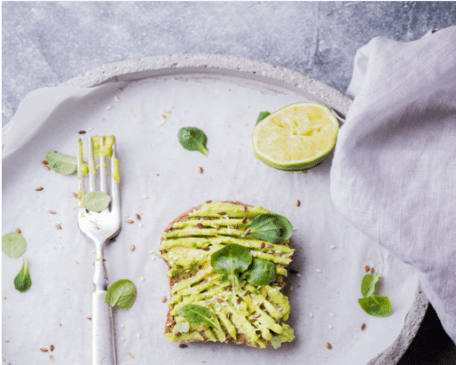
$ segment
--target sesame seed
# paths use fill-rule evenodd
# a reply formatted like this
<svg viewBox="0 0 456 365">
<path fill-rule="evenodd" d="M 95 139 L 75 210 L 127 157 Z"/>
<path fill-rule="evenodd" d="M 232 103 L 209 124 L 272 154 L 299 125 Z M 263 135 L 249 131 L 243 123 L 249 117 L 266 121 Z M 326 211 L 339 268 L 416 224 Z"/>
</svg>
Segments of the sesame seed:
<svg viewBox="0 0 456 365">
<path fill-rule="evenodd" d="M 329 324 L 328 327 L 329 329 L 333 329 L 333 326 Z"/>
<path fill-rule="evenodd" d="M 112 108 L 112 106 L 108 106 L 104 109 L 107 110 L 113 109 Z"/>
<path fill-rule="evenodd" d="M 144 195 L 143 198 L 144 199 L 148 199 L 148 196 Z"/>
<path fill-rule="evenodd" d="M 322 271 L 323 270 L 317 269 L 316 268 L 316 272 L 321 273 Z"/>
<path fill-rule="evenodd" d="M 336 316 L 332 313 L 328 314 L 333 317 L 334 317 Z"/>
<path fill-rule="evenodd" d="M 142 281 L 145 281 L 145 278 L 143 277 L 142 276 L 140 280 Z"/>
<path fill-rule="evenodd" d="M 314 317 L 314 314 L 313 313 L 309 313 L 309 317 L 312 318 Z"/>
<path fill-rule="evenodd" d="M 298 272 L 297 277 L 301 277 L 301 273 L 300 275 Z"/>
<path fill-rule="evenodd" d="M 87 130 L 90 131 L 94 129 L 93 127 L 88 127 Z"/>
<path fill-rule="evenodd" d="M 150 250 L 149 253 L 154 254 L 156 252 L 154 250 Z"/>
<path fill-rule="evenodd" d="M 143 226 L 143 225 L 140 221 L 138 224 L 139 229 L 140 228 L 144 227 Z"/>
<path fill-rule="evenodd" d="M 120 324 L 120 327 L 123 328 L 126 326 L 124 324 Z"/>
<path fill-rule="evenodd" d="M 250 244 L 248 243 L 245 244 L 247 245 L 245 246 L 250 247 Z"/>
<path fill-rule="evenodd" d="M 138 332 L 137 337 L 140 338 L 141 338 L 141 336 Z"/>
<path fill-rule="evenodd" d="M 337 247 L 335 245 L 331 245 L 330 247 L 331 249 L 335 249 Z"/>
<path fill-rule="evenodd" d="M 126 338 L 122 337 L 120 338 L 123 343 L 125 340 L 125 339 Z"/>
<path fill-rule="evenodd" d="M 115 96 L 114 99 L 115 102 L 119 102 L 120 100 L 118 96 Z"/>
</svg>

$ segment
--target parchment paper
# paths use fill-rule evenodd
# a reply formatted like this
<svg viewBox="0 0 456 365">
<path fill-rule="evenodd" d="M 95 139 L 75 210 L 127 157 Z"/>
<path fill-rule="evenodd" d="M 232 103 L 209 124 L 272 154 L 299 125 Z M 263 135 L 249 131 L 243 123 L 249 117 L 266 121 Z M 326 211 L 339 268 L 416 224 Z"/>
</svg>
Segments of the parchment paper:
<svg viewBox="0 0 456 365">
<path fill-rule="evenodd" d="M 19 227 L 27 241 L 27 250 L 21 258 L 12 259 L 3 254 L 3 338 L 3 357 L 13 365 L 30 364 L 49 364 L 49 352 L 43 353 L 38 349 L 54 344 L 54 364 L 89 364 L 91 360 L 91 308 L 94 249 L 78 230 L 74 208 L 77 204 L 71 193 L 77 191 L 77 177 L 60 175 L 44 169 L 41 161 L 51 149 L 76 157 L 78 138 L 93 135 L 116 135 L 120 164 L 123 225 L 119 236 L 105 248 L 105 254 L 110 282 L 122 279 L 131 279 L 138 288 L 137 302 L 128 310 L 113 310 L 118 364 L 214 364 L 270 364 L 274 363 L 341 364 L 365 364 L 392 343 L 401 331 L 407 313 L 411 306 L 418 283 L 417 273 L 411 267 L 402 263 L 348 223 L 336 211 L 329 196 L 329 173 L 332 155 L 322 164 L 304 174 L 277 171 L 263 164 L 253 156 L 251 133 L 259 112 L 265 110 L 274 111 L 292 102 L 305 101 L 302 97 L 261 84 L 246 86 L 237 79 L 217 79 L 206 75 L 149 79 L 128 83 L 113 83 L 91 89 L 63 88 L 41 89 L 30 94 L 20 106 L 11 129 L 3 141 L 3 235 Z M 161 300 L 170 294 L 165 264 L 148 251 L 157 251 L 160 236 L 166 225 L 182 212 L 208 199 L 215 200 L 235 200 L 264 207 L 287 217 L 295 227 L 292 237 L 296 250 L 292 266 L 300 274 L 289 276 L 288 292 L 292 308 L 289 323 L 295 331 L 296 339 L 277 350 L 269 349 L 261 350 L 233 344 L 193 343 L 183 350 L 163 336 L 167 307 Z M 361 297 L 360 285 L 366 263 L 384 276 L 380 294 L 389 296 L 394 310 L 387 318 L 374 318 L 363 312 L 356 300 Z M 183 126 L 196 126 L 208 135 L 208 156 L 183 149 L 177 139 L 177 131 Z M 22 257 L 28 257 L 33 286 L 24 294 L 15 290 L 13 281 L 22 266 Z M 140 213 L 142 226 L 137 223 L 125 224 Z M 77 133 L 81 130 L 88 131 L 84 136 Z M 333 350 L 325 348 L 328 341 Z M 55 229 L 58 222 L 63 230 Z"/>
</svg>

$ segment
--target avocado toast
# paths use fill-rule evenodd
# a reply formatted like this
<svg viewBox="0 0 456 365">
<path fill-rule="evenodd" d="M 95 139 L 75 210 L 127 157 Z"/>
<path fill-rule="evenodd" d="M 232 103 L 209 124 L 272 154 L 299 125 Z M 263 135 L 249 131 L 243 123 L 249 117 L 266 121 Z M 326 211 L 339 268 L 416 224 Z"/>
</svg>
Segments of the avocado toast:
<svg viewBox="0 0 456 365">
<path fill-rule="evenodd" d="M 294 251 L 289 240 L 275 244 L 247 235 L 246 227 L 256 216 L 273 213 L 261 207 L 255 207 L 236 202 L 208 202 L 193 208 L 179 216 L 165 229 L 160 244 L 160 256 L 168 266 L 167 275 L 170 281 L 170 293 L 169 308 L 165 329 L 166 338 L 170 342 L 191 342 L 195 341 L 232 342 L 259 348 L 270 346 L 278 347 L 283 342 L 291 342 L 294 338 L 293 329 L 283 322 L 288 319 L 290 311 L 289 299 L 281 292 L 285 285 L 284 278 L 287 274 L 286 266 L 290 263 Z M 222 281 L 221 275 L 212 268 L 211 255 L 228 245 L 241 246 L 241 249 L 248 250 L 254 258 L 260 258 L 275 264 L 275 280 L 269 284 L 254 286 L 243 280 L 235 284 L 229 281 Z M 210 318 L 207 323 L 187 324 L 187 319 L 182 316 L 182 307 L 193 307 L 206 312 Z"/>
</svg>

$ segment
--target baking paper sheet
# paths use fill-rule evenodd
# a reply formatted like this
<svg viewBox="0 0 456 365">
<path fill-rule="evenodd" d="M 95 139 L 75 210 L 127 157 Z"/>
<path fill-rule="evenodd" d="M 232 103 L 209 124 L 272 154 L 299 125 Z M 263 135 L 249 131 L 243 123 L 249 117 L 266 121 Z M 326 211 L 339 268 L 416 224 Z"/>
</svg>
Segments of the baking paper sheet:
<svg viewBox="0 0 456 365">
<path fill-rule="evenodd" d="M 77 204 L 71 193 L 77 191 L 77 177 L 60 175 L 44 169 L 41 161 L 51 149 L 76 157 L 78 139 L 82 137 L 87 151 L 87 137 L 93 135 L 116 135 L 120 165 L 123 227 L 116 240 L 105 247 L 105 255 L 110 283 L 123 278 L 132 280 L 138 288 L 137 302 L 128 310 L 113 309 L 118 364 L 218 364 L 365 364 L 392 344 L 401 331 L 406 315 L 412 304 L 419 279 L 413 268 L 400 262 L 345 221 L 334 209 L 329 194 L 329 177 L 332 155 L 323 163 L 305 173 L 277 171 L 263 164 L 252 155 L 251 134 L 260 110 L 274 111 L 292 102 L 305 101 L 302 97 L 269 85 L 207 75 L 190 75 L 149 79 L 126 83 L 112 83 L 92 89 L 56 88 L 36 90 L 24 100 L 3 143 L 3 234 L 20 227 L 27 242 L 27 250 L 21 258 L 12 259 L 3 254 L 2 276 L 3 328 L 3 357 L 13 365 L 32 364 L 48 364 L 51 352 L 43 353 L 39 349 L 54 344 L 54 364 L 87 364 L 91 363 L 92 309 L 94 247 L 79 231 L 74 208 Z M 288 293 L 291 304 L 291 315 L 288 323 L 294 328 L 296 339 L 277 350 L 270 348 L 261 350 L 241 345 L 213 343 L 192 343 L 184 349 L 167 342 L 163 333 L 168 306 L 161 301 L 169 292 L 166 265 L 150 251 L 157 252 L 162 230 L 180 213 L 209 199 L 238 201 L 264 207 L 287 217 L 295 228 L 292 237 L 296 250 L 292 266 L 300 274 L 289 276 Z M 380 294 L 389 296 L 394 310 L 388 318 L 374 318 L 362 311 L 357 301 L 361 296 L 360 287 L 364 265 L 372 266 L 384 276 Z M 184 150 L 177 140 L 177 131 L 184 126 L 198 127 L 208 135 L 208 156 Z M 33 285 L 27 293 L 16 292 L 13 282 L 22 265 L 22 257 L 27 257 Z M 137 223 L 125 224 L 140 213 L 142 226 Z M 88 131 L 84 136 L 77 133 L 81 130 Z M 325 348 L 329 341 L 333 350 Z M 55 229 L 58 222 L 63 230 Z"/>
</svg>

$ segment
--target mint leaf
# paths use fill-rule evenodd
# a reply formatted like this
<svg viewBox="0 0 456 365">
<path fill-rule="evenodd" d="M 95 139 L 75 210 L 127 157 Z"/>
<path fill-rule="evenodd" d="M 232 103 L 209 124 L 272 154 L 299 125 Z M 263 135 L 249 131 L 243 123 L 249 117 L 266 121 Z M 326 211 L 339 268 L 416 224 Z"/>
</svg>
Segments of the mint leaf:
<svg viewBox="0 0 456 365">
<path fill-rule="evenodd" d="M 359 298 L 358 301 L 362 309 L 368 314 L 372 316 L 379 317 L 385 317 L 389 315 L 392 308 L 391 303 L 388 297 L 386 296 L 371 295 L 371 296 L 364 298 Z"/>
<path fill-rule="evenodd" d="M 120 309 L 124 310 L 130 308 L 134 304 L 137 294 L 137 290 L 133 282 L 129 280 L 125 279 L 121 279 L 112 284 L 107 290 L 105 298 L 105 302 L 111 306 L 117 305 Z"/>
<path fill-rule="evenodd" d="M 55 151 L 51 151 L 46 155 L 46 159 L 48 162 L 48 166 L 53 170 L 61 174 L 66 176 L 74 174 L 77 172 L 77 158 L 61 154 Z"/>
<path fill-rule="evenodd" d="M 100 191 L 94 191 L 87 194 L 83 195 L 82 200 L 82 205 L 77 208 L 84 208 L 90 211 L 93 211 L 98 213 L 108 208 L 111 198 L 108 194 Z"/>
<path fill-rule="evenodd" d="M 26 250 L 26 243 L 25 239 L 22 234 L 15 232 L 11 232 L 3 235 L 2 240 L 2 251 L 10 257 L 12 258 L 16 258 L 22 255 Z"/>
<path fill-rule="evenodd" d="M 23 265 L 19 273 L 14 280 L 15 289 L 22 293 L 24 293 L 28 291 L 31 287 L 32 283 L 30 276 L 30 274 L 28 268 L 28 259 L 24 257 L 23 261 Z"/>
<path fill-rule="evenodd" d="M 260 123 L 260 122 L 271 114 L 271 113 L 266 111 L 262 111 L 262 113 L 261 111 L 256 122 L 256 125 Z"/>
<path fill-rule="evenodd" d="M 241 277 L 241 279 L 245 280 L 250 284 L 254 286 L 258 286 L 272 283 L 276 277 L 276 267 L 274 263 L 265 259 L 255 258 L 253 261 L 253 267 L 244 273 Z"/>
<path fill-rule="evenodd" d="M 248 235 L 273 243 L 278 243 L 286 241 L 291 237 L 293 231 L 293 227 L 287 218 L 277 214 L 263 214 L 256 217 L 248 224 L 246 228 L 251 230 Z"/>
<path fill-rule="evenodd" d="M 361 292 L 363 296 L 364 297 L 368 297 L 374 294 L 376 288 L 376 284 L 379 282 L 382 275 L 378 273 L 371 274 L 373 275 L 368 274 L 364 275 L 361 285 Z"/>
<path fill-rule="evenodd" d="M 243 246 L 235 244 L 229 244 L 211 255 L 211 265 L 215 271 L 221 275 L 222 281 L 230 281 L 237 285 L 239 274 L 247 270 L 252 261 L 253 257 L 249 250 Z"/>
<path fill-rule="evenodd" d="M 178 135 L 178 139 L 181 145 L 186 149 L 190 151 L 199 151 L 207 157 L 208 151 L 206 147 L 207 137 L 203 131 L 195 127 L 184 127 L 179 130 Z"/>
<path fill-rule="evenodd" d="M 180 308 L 177 312 L 180 316 L 184 317 L 187 321 L 193 325 L 202 325 L 206 324 L 214 328 L 219 331 L 222 331 L 215 321 L 212 320 L 212 312 L 206 307 L 198 305 L 193 304 L 189 304 Z"/>
</svg>

